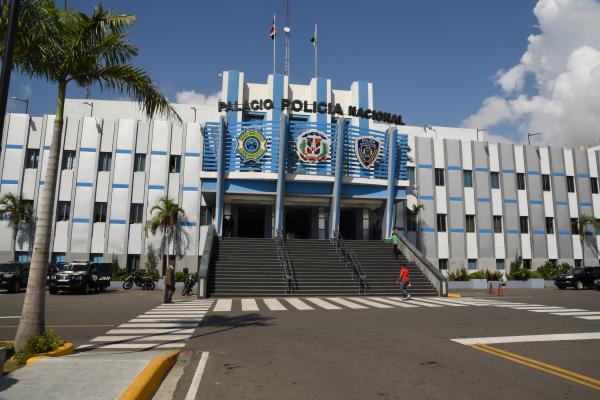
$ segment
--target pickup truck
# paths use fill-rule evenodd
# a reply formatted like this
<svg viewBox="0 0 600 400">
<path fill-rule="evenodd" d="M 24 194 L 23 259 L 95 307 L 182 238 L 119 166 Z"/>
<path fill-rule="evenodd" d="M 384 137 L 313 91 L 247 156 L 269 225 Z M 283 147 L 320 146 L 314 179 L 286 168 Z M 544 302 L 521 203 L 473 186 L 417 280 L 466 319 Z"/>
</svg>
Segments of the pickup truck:
<svg viewBox="0 0 600 400">
<path fill-rule="evenodd" d="M 87 261 L 75 261 L 65 265 L 63 269 L 50 276 L 49 287 L 49 293 L 53 295 L 61 291 L 73 291 L 86 294 L 90 293 L 94 291 L 99 292 L 103 292 L 106 288 L 110 286 L 110 282 L 112 273 L 112 264 L 98 264 Z"/>
<path fill-rule="evenodd" d="M 29 263 L 5 262 L 0 264 L 0 289 L 4 289 L 12 293 L 18 293 L 27 286 L 29 271 Z"/>
<path fill-rule="evenodd" d="M 600 277 L 600 267 L 585 267 L 581 268 L 574 268 L 564 274 L 559 274 L 555 279 L 555 285 L 560 289 L 564 289 L 567 287 L 573 287 L 579 290 L 589 287 L 593 287 L 594 281 Z"/>
</svg>

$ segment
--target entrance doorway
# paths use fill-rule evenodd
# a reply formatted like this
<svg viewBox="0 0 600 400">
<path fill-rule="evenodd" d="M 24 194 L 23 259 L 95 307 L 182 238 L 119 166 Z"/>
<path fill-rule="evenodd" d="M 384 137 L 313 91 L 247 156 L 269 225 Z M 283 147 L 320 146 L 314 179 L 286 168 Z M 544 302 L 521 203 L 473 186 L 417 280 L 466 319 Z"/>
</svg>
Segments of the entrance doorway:
<svg viewBox="0 0 600 400">
<path fill-rule="evenodd" d="M 258 206 L 238 206 L 237 237 L 256 238 L 261 238 L 265 237 L 265 214 L 266 208 Z"/>
<path fill-rule="evenodd" d="M 311 238 L 311 232 L 312 208 L 307 208 L 285 207 L 285 215 L 284 224 L 286 237 L 302 239 L 306 239 Z"/>
<path fill-rule="evenodd" d="M 357 232 L 358 230 L 358 212 L 363 210 L 362 209 L 342 208 L 340 211 L 339 231 L 343 239 L 354 240 L 358 238 Z"/>
</svg>

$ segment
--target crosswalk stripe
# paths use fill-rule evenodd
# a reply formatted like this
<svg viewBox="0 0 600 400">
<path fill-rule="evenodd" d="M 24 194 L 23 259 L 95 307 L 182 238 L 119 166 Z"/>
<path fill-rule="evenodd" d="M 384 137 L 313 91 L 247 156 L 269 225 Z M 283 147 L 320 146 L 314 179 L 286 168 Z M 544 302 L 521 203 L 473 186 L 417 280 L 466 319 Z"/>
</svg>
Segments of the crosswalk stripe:
<svg viewBox="0 0 600 400">
<path fill-rule="evenodd" d="M 213 312 L 226 312 L 231 311 L 232 305 L 232 299 L 218 299 L 213 310 Z"/>
<path fill-rule="evenodd" d="M 184 307 L 186 308 L 180 307 L 176 307 L 178 308 L 172 307 L 157 307 L 152 310 L 154 311 L 159 311 L 178 312 L 199 311 L 205 311 L 209 309 L 208 307 Z"/>
<path fill-rule="evenodd" d="M 136 339 L 135 338 L 135 342 L 146 341 L 176 341 L 189 339 L 192 335 L 179 334 L 175 334 L 173 335 L 167 335 L 149 336 Z"/>
<path fill-rule="evenodd" d="M 585 316 L 596 315 L 600 315 L 600 311 L 592 311 L 572 312 L 563 312 L 562 310 L 559 312 L 552 312 L 551 314 L 555 315 L 564 316 Z"/>
<path fill-rule="evenodd" d="M 528 307 L 532 308 L 541 307 L 548 307 L 545 305 L 533 304 L 519 303 L 516 303 L 512 304 L 491 304 L 494 306 L 504 308 L 519 308 Z"/>
<path fill-rule="evenodd" d="M 152 329 L 146 328 L 144 329 L 112 329 L 105 333 L 108 335 L 128 335 L 135 334 L 133 335 L 148 334 L 164 334 L 169 333 L 192 334 L 196 329 L 176 329 L 172 328 Z"/>
<path fill-rule="evenodd" d="M 380 303 L 370 300 L 362 298 L 361 298 L 352 297 L 347 299 L 349 300 L 367 305 L 372 306 L 376 308 L 393 308 L 391 305 Z"/>
<path fill-rule="evenodd" d="M 536 309 L 532 309 L 527 311 L 542 313 L 547 313 L 554 312 L 557 310 Z M 579 309 L 566 309 L 562 308 L 564 309 L 560 309 L 560 311 L 567 312 L 588 311 L 587 310 Z"/>
<path fill-rule="evenodd" d="M 172 335 L 164 335 L 150 336 L 136 335 L 120 336 L 116 335 L 104 336 L 99 336 L 91 340 L 93 342 L 114 342 L 129 341 L 133 340 L 137 342 L 142 341 L 169 341 L 184 340 L 190 338 L 192 334 L 174 334 Z"/>
<path fill-rule="evenodd" d="M 326 299 L 328 300 L 352 309 L 365 309 L 368 308 L 362 305 L 358 304 L 357 304 L 341 298 L 334 297 L 330 297 Z"/>
<path fill-rule="evenodd" d="M 337 310 L 341 309 L 341 307 L 334 305 L 319 298 L 306 298 L 308 301 L 324 309 L 329 310 Z"/>
<path fill-rule="evenodd" d="M 399 300 L 399 298 L 394 298 L 398 300 L 392 300 L 392 298 L 384 299 L 386 298 L 376 297 L 369 297 L 369 299 L 383 303 L 385 303 L 404 308 L 416 308 L 419 306 L 410 304 L 407 301 Z"/>
<path fill-rule="evenodd" d="M 123 349 L 121 350 L 134 349 L 139 350 L 139 349 L 162 348 L 181 348 L 185 346 L 185 343 L 167 343 L 163 344 L 159 343 L 117 343 L 119 344 L 95 345 L 90 345 L 85 347 L 81 346 L 79 347 L 80 349 L 90 347 L 97 349 Z"/>
<path fill-rule="evenodd" d="M 463 307 L 468 305 L 469 304 L 456 303 L 458 302 L 450 301 L 446 301 L 428 298 L 420 298 L 421 301 L 429 302 L 434 304 L 438 304 L 451 306 L 456 307 Z"/>
<path fill-rule="evenodd" d="M 257 304 L 255 299 L 250 298 L 248 299 L 241 299 L 241 305 L 242 311 L 259 311 L 258 304 Z"/>
<path fill-rule="evenodd" d="M 133 335 L 125 336 L 120 336 L 114 335 L 116 336 L 99 336 L 91 340 L 91 342 L 116 342 L 121 341 L 132 340 L 140 337 L 142 336 L 131 336 Z"/>
<path fill-rule="evenodd" d="M 408 302 L 421 306 L 428 307 L 444 307 L 444 305 L 436 303 L 428 302 L 429 301 L 418 299 L 413 297 L 409 299 Z"/>
<path fill-rule="evenodd" d="M 600 320 L 600 315 L 595 315 L 597 316 L 580 316 L 575 318 L 578 318 L 586 320 Z"/>
<path fill-rule="evenodd" d="M 139 318 L 132 319 L 128 322 L 134 323 L 143 322 L 143 323 L 152 322 L 182 322 L 180 323 L 194 322 L 198 323 L 202 321 L 202 320 L 201 316 L 200 318 L 157 318 L 153 319 L 143 318 L 145 319 Z"/>
<path fill-rule="evenodd" d="M 188 328 L 197 327 L 199 323 L 125 323 L 118 326 L 124 328 L 179 328 Z"/>
<path fill-rule="evenodd" d="M 204 312 L 200 312 L 202 313 L 167 313 L 163 314 L 149 313 L 143 314 L 137 317 L 140 318 L 153 318 L 174 317 L 202 317 L 207 314 Z"/>
<path fill-rule="evenodd" d="M 283 311 L 288 309 L 280 302 L 276 299 L 270 298 L 264 298 L 263 301 L 269 309 L 269 310 L 274 311 Z"/>
<path fill-rule="evenodd" d="M 295 308 L 298 310 L 314 310 L 314 308 L 305 303 L 299 299 L 297 298 L 286 298 L 285 300 Z"/>
<path fill-rule="evenodd" d="M 522 308 L 522 310 L 536 312 L 545 312 L 560 311 L 566 309 L 563 307 L 554 306 L 550 307 L 546 307 L 526 308 Z"/>
<path fill-rule="evenodd" d="M 512 309 L 521 310 L 527 310 L 542 309 L 555 308 L 555 306 L 539 305 L 520 305 L 518 306 L 509 307 Z"/>
</svg>

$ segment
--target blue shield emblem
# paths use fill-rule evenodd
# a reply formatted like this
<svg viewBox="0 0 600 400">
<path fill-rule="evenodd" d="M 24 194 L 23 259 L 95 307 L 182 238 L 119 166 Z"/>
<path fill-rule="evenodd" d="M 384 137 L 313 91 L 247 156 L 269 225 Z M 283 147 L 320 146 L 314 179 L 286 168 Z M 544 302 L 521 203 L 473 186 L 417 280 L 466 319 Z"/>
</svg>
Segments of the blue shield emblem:
<svg viewBox="0 0 600 400">
<path fill-rule="evenodd" d="M 355 139 L 355 153 L 358 160 L 364 169 L 369 169 L 373 167 L 377 161 L 380 153 L 381 147 L 381 142 L 377 139 L 373 137 L 367 136 L 362 136 Z"/>
</svg>

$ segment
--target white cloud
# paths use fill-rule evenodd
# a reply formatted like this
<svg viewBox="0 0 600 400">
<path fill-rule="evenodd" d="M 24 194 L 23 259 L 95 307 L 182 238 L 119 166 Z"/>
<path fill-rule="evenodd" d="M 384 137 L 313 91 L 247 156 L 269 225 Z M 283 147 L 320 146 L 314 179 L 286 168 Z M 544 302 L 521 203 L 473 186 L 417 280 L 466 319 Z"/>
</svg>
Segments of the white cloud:
<svg viewBox="0 0 600 400">
<path fill-rule="evenodd" d="M 183 104 L 206 105 L 216 105 L 221 97 L 221 93 L 217 92 L 209 95 L 202 94 L 197 92 L 193 90 L 184 90 L 176 93 L 176 103 Z"/>
<path fill-rule="evenodd" d="M 522 56 L 519 64 L 497 74 L 496 81 L 504 93 L 486 98 L 478 112 L 463 120 L 463 126 L 485 128 L 504 123 L 512 124 L 523 137 L 528 132 L 544 132 L 536 140 L 551 144 L 572 146 L 582 144 L 598 144 L 600 140 L 600 2 L 596 0 L 539 0 L 533 11 L 539 21 L 540 34 L 529 36 L 527 50 Z M 529 95 L 524 92 L 524 84 L 528 75 L 534 78 L 536 93 Z"/>
</svg>

